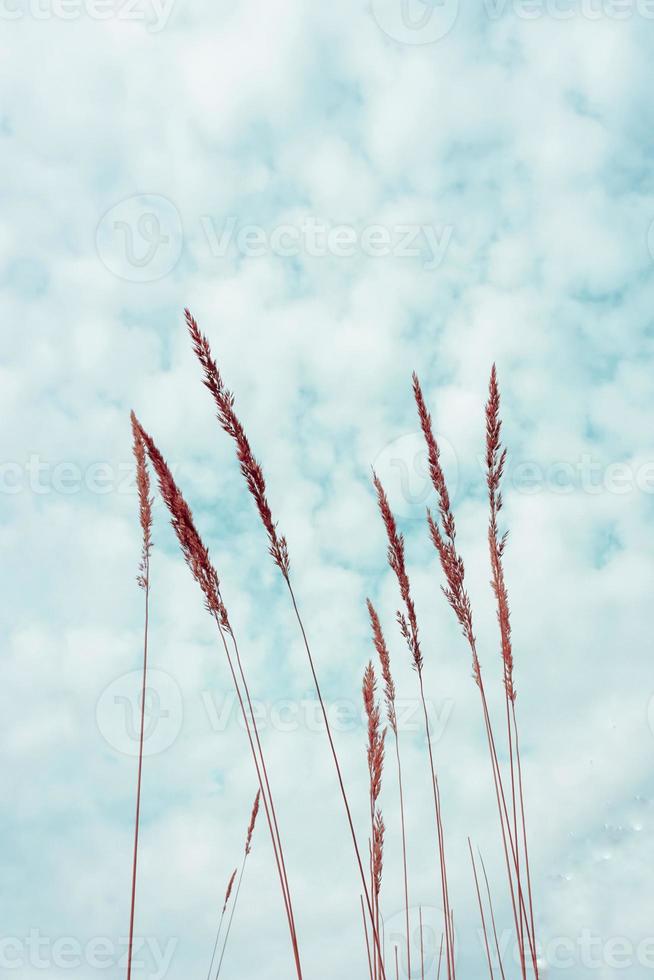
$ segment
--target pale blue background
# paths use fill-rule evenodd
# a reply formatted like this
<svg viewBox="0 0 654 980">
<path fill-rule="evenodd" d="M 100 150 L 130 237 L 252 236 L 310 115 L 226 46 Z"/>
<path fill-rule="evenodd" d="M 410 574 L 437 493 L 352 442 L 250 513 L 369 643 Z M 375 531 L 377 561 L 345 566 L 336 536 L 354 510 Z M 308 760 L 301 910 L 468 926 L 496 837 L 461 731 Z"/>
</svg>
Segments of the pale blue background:
<svg viewBox="0 0 654 980">
<path fill-rule="evenodd" d="M 137 508 L 131 485 L 129 410 L 133 406 L 171 461 L 212 550 L 263 711 L 308 980 L 366 977 L 356 878 L 324 735 L 314 730 L 310 681 L 286 599 L 226 437 L 218 430 L 183 331 L 182 308 L 190 305 L 211 339 L 268 477 L 271 503 L 289 542 L 297 584 L 328 697 L 358 712 L 361 673 L 371 654 L 363 599 L 375 596 L 387 627 L 400 696 L 413 704 L 416 683 L 392 620 L 397 599 L 370 487 L 370 463 L 380 467 L 404 531 L 425 646 L 425 678 L 435 720 L 462 977 L 478 978 L 483 967 L 466 835 L 484 848 L 503 928 L 509 919 L 480 712 L 464 643 L 439 591 L 441 576 L 421 518 L 428 494 L 410 391 L 410 371 L 419 370 L 445 452 L 486 674 L 498 696 L 498 641 L 488 581 L 483 474 L 483 405 L 491 362 L 498 362 L 511 455 L 507 474 L 508 576 L 512 604 L 539 936 L 574 944 L 575 964 L 543 975 L 613 978 L 612 942 L 649 943 L 618 972 L 631 980 L 651 975 L 651 895 L 654 888 L 652 650 L 654 440 L 652 11 L 641 5 L 422 5 L 295 2 L 143 4 L 135 9 L 48 5 L 1 6 L 0 221 L 3 623 L 0 742 L 4 797 L 1 820 L 2 932 L 23 964 L 7 976 L 43 976 L 26 943 L 32 929 L 44 940 L 47 976 L 124 976 L 115 960 L 66 968 L 52 953 L 55 939 L 120 941 L 127 929 L 135 769 L 124 700 L 137 697 L 143 599 L 134 581 L 139 551 Z M 243 733 L 230 706 L 228 680 L 208 619 L 157 503 L 154 532 L 152 657 L 157 749 L 146 761 L 137 932 L 162 947 L 174 943 L 168 980 L 204 977 L 223 886 L 239 856 L 255 783 Z M 292 972 L 272 858 L 261 823 L 223 975 L 278 980 Z M 436 905 L 432 816 L 423 743 L 415 724 L 404 736 L 413 903 Z M 281 254 L 269 237 L 288 225 L 302 245 L 305 222 L 354 228 L 354 254 Z M 383 803 L 389 829 L 383 903 L 392 930 L 402 905 L 395 775 L 388 766 Z M 358 720 L 337 735 L 363 836 L 366 805 L 364 732 Z M 397 253 L 397 228 L 430 228 L 445 247 L 436 263 L 421 232 L 417 255 Z M 374 225 L 391 236 L 390 255 L 369 255 L 361 244 Z M 603 951 L 598 968 L 585 970 L 578 951 L 588 933 Z M 257 256 L 237 233 L 256 225 L 266 244 Z M 291 698 L 296 725 L 279 725 L 279 699 Z M 149 957 L 137 980 L 160 976 Z M 218 239 L 231 226 L 235 234 L 225 250 Z"/>
</svg>

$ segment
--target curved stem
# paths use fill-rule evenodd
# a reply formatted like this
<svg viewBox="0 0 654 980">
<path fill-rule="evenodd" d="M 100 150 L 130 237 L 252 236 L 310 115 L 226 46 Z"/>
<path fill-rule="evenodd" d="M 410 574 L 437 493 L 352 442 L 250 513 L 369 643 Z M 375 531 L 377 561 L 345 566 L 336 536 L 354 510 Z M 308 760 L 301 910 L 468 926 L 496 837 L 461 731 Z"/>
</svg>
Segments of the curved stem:
<svg viewBox="0 0 654 980">
<path fill-rule="evenodd" d="M 401 826 L 403 861 L 404 886 L 405 900 L 405 917 L 407 937 L 407 976 L 411 978 L 411 956 L 410 949 L 411 945 L 410 936 L 409 907 L 409 897 L 406 840 L 403 787 L 402 771 L 399 747 L 399 737 L 397 731 L 395 733 L 396 753 L 398 769 Z"/>
<path fill-rule="evenodd" d="M 137 787 L 135 826 L 133 856 L 130 921 L 128 947 L 127 980 L 131 979 L 132 965 L 132 954 L 134 929 L 138 852 L 143 758 L 145 708 L 148 652 L 149 608 L 149 560 L 146 559 L 144 572 L 145 590 L 144 646 L 141 697 L 140 732 L 139 743 Z"/>
<path fill-rule="evenodd" d="M 372 902 L 366 882 L 366 877 L 347 796 L 340 766 L 321 690 L 306 633 L 296 600 L 289 575 L 283 574 L 288 588 L 297 621 L 300 628 L 323 718 L 342 796 L 355 853 L 368 913 L 371 923 L 374 946 L 380 961 L 383 980 L 386 980 L 386 976 L 378 930 L 376 925 Z"/>
<path fill-rule="evenodd" d="M 449 895 L 445 857 L 444 836 L 441 811 L 440 795 L 431 742 L 431 734 L 422 678 L 422 671 L 418 671 L 421 701 L 423 709 L 426 736 L 434 799 L 439 857 L 443 906 L 445 946 L 446 950 L 446 965 L 448 980 L 455 980 L 453 940 L 450 914 Z"/>
<path fill-rule="evenodd" d="M 297 936 L 292 903 L 282 844 L 277 819 L 276 811 L 268 776 L 267 768 L 256 722 L 248 685 L 245 676 L 237 642 L 233 633 L 231 635 L 238 667 L 245 692 L 261 763 L 262 772 L 270 804 L 271 815 L 275 830 L 279 851 L 279 857 L 285 883 L 288 902 L 288 908 L 294 935 L 297 941 Z"/>
<path fill-rule="evenodd" d="M 279 846 L 270 810 L 266 789 L 266 785 L 252 735 L 251 727 L 232 658 L 220 624 L 216 616 L 216 621 L 225 652 L 244 722 L 254 762 L 269 830 L 279 877 L 290 934 L 293 953 L 298 980 L 302 980 L 302 972 L 298 945 L 294 927 L 287 884 L 279 853 Z M 252 726 L 257 732 L 256 719 L 252 711 Z"/>
<path fill-rule="evenodd" d="M 207 980 L 210 980 L 213 972 L 213 967 L 217 951 L 223 924 L 225 912 L 225 907 L 223 907 L 219 921 L 217 933 L 207 976 Z"/>
<path fill-rule="evenodd" d="M 216 980 L 218 980 L 225 952 L 231 929 L 232 923 L 237 905 L 247 858 L 247 854 L 244 854 L 234 899 L 231 910 L 227 928 L 216 973 Z"/>
</svg>

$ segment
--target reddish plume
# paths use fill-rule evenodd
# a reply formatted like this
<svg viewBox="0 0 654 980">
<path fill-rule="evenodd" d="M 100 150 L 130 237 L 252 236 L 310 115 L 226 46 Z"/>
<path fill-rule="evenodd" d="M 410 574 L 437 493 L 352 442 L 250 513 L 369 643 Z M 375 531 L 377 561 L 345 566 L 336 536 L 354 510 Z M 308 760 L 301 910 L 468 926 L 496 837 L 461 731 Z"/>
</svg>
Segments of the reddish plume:
<svg viewBox="0 0 654 980">
<path fill-rule="evenodd" d="M 269 540 L 269 552 L 285 578 L 289 575 L 290 565 L 287 544 L 284 537 L 279 535 L 267 500 L 265 479 L 260 465 L 254 456 L 244 429 L 234 409 L 235 399 L 233 393 L 226 388 L 217 365 L 213 357 L 207 337 L 201 333 L 197 322 L 188 309 L 185 309 L 185 318 L 195 353 L 201 365 L 204 375 L 204 383 L 214 399 L 218 421 L 226 432 L 234 439 L 237 449 L 237 457 L 248 488 L 254 499 Z"/>
<path fill-rule="evenodd" d="M 222 600 L 218 575 L 210 560 L 208 550 L 203 543 L 195 526 L 191 510 L 180 491 L 165 460 L 151 437 L 144 429 L 132 412 L 133 422 L 136 426 L 144 444 L 157 477 L 162 496 L 170 513 L 172 525 L 176 534 L 184 557 L 194 577 L 202 589 L 209 612 L 216 617 L 224 629 L 231 632 L 226 609 Z"/>
<path fill-rule="evenodd" d="M 387 556 L 389 565 L 396 575 L 404 604 L 406 613 L 397 612 L 397 619 L 412 656 L 414 666 L 420 674 L 422 670 L 423 660 L 419 638 L 416 612 L 411 594 L 405 559 L 404 537 L 398 531 L 396 522 L 390 507 L 386 493 L 379 479 L 373 469 L 373 481 L 377 494 L 379 508 L 386 529 L 388 540 L 388 547 Z"/>
<path fill-rule="evenodd" d="M 383 865 L 383 852 L 385 831 L 385 827 L 381 812 L 378 808 L 375 815 L 373 830 L 372 861 L 372 867 L 375 897 L 378 898 L 381 888 Z"/>
<path fill-rule="evenodd" d="M 496 368 L 493 363 L 489 386 L 489 396 L 486 406 L 486 461 L 490 511 L 488 535 L 492 576 L 491 583 L 497 602 L 497 614 L 500 629 L 504 670 L 504 683 L 507 696 L 511 702 L 515 703 L 516 695 L 513 678 L 513 660 L 509 603 L 503 568 L 503 558 L 508 532 L 500 536 L 498 525 L 498 517 L 503 505 L 502 493 L 500 488 L 505 466 L 507 451 L 501 444 L 500 396 Z"/>
<path fill-rule="evenodd" d="M 247 832 L 245 850 L 245 854 L 249 855 L 251 851 L 252 839 L 259 809 L 261 791 L 258 790 L 256 795 L 251 813 L 250 820 Z"/>
<path fill-rule="evenodd" d="M 136 463 L 136 483 L 139 500 L 139 514 L 143 537 L 142 542 L 142 550 L 137 579 L 138 584 L 144 589 L 148 588 L 149 580 L 149 562 L 152 546 L 152 499 L 150 491 L 150 480 L 146 460 L 144 442 L 136 418 L 132 412 L 131 419 L 133 438 L 133 451 Z"/>
<path fill-rule="evenodd" d="M 443 591 L 459 622 L 472 651 L 473 661 L 473 675 L 478 685 L 480 676 L 480 666 L 476 651 L 476 643 L 473 629 L 471 605 L 465 586 L 465 570 L 463 561 L 457 551 L 455 542 L 456 528 L 448 491 L 440 460 L 440 451 L 433 433 L 431 416 L 427 409 L 418 377 L 413 373 L 413 389 L 420 422 L 427 446 L 430 476 L 437 495 L 441 529 L 429 510 L 427 516 L 431 539 L 438 553 L 447 584 Z"/>
<path fill-rule="evenodd" d="M 371 601 L 367 598 L 367 603 L 373 634 L 373 641 L 379 657 L 384 681 L 384 695 L 389 723 L 393 732 L 397 735 L 397 721 L 395 703 L 396 691 L 390 668 L 390 657 L 378 615 Z"/>
<path fill-rule="evenodd" d="M 224 913 L 232 891 L 238 868 L 235 868 L 229 880 L 226 891 L 223 909 L 223 913 Z"/>
<path fill-rule="evenodd" d="M 375 804 L 380 794 L 385 750 L 385 738 L 386 730 L 381 731 L 381 721 L 379 707 L 375 701 L 376 685 L 376 679 L 372 662 L 365 668 L 362 690 L 365 709 L 368 721 L 368 745 L 367 754 L 370 782 L 371 806 Z"/>
</svg>

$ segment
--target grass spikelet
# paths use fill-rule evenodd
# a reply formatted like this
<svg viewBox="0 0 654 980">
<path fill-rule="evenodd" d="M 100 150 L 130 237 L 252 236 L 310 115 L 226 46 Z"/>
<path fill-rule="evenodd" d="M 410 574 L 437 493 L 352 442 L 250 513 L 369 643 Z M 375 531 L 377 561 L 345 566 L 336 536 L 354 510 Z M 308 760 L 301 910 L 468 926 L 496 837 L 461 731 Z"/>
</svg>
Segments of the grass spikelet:
<svg viewBox="0 0 654 980">
<path fill-rule="evenodd" d="M 521 863 L 514 802 L 512 819 L 507 801 L 485 690 L 473 627 L 471 604 L 465 585 L 465 567 L 456 545 L 456 526 L 446 482 L 440 462 L 440 451 L 433 432 L 431 416 L 427 409 L 418 376 L 413 374 L 413 390 L 420 423 L 427 447 L 430 475 L 438 503 L 438 521 L 428 510 L 427 517 L 430 535 L 439 556 L 446 583 L 443 591 L 461 627 L 472 655 L 473 676 L 480 692 L 500 822 L 515 927 L 519 943 L 521 975 L 527 977 L 523 938 L 525 934 L 529 945 L 534 976 L 539 977 L 532 917 L 527 910 L 523 893 Z M 498 502 L 499 484 L 504 466 L 505 456 L 500 448 L 499 395 L 496 378 L 492 372 L 489 402 L 486 408 L 487 461 L 492 466 L 487 475 L 491 500 L 491 567 L 493 576 L 497 573 L 497 558 L 499 553 L 499 570 L 504 547 L 503 540 L 496 537 L 493 524 L 501 505 L 501 496 Z M 510 687 L 507 687 L 507 659 L 503 648 L 505 687 L 508 705 L 512 683 L 512 658 L 510 670 Z M 505 609 L 500 603 L 498 618 L 508 624 L 508 599 Z M 512 795 L 515 799 L 514 778 L 512 774 Z M 511 769 L 513 774 L 513 755 L 510 747 Z M 500 593 L 504 592 L 502 572 Z"/>
<path fill-rule="evenodd" d="M 258 790 L 254 801 L 247 831 L 245 847 L 237 887 L 223 944 L 216 974 L 216 980 L 218 980 L 220 974 L 231 929 L 233 920 L 237 906 L 247 860 L 252 848 L 252 839 L 259 809 L 260 797 L 261 790 Z"/>
<path fill-rule="evenodd" d="M 396 709 L 395 705 L 396 695 L 395 684 L 391 673 L 390 656 L 379 618 L 371 599 L 367 599 L 367 605 L 372 631 L 373 642 L 379 657 L 384 685 L 384 696 L 388 721 L 394 736 L 398 777 L 402 846 L 404 889 L 407 970 L 407 977 L 411 977 L 411 946 L 409 912 L 410 906 L 409 897 L 408 869 L 403 780 Z"/>
<path fill-rule="evenodd" d="M 284 578 L 301 635 L 322 715 L 355 853 L 355 857 L 373 933 L 373 944 L 381 957 L 381 945 L 374 918 L 372 899 L 366 880 L 366 876 L 338 756 L 308 637 L 291 581 L 289 551 L 285 537 L 279 534 L 268 502 L 265 480 L 261 466 L 255 458 L 243 426 L 235 411 L 235 396 L 226 388 L 206 336 L 202 334 L 196 320 L 187 308 L 185 312 L 185 319 L 195 353 L 203 370 L 203 382 L 211 394 L 215 404 L 218 421 L 224 430 L 235 442 L 237 459 L 248 490 L 253 498 L 268 538 L 270 555 Z M 385 980 L 385 972 L 382 964 L 381 973 Z"/>
<path fill-rule="evenodd" d="M 382 483 L 373 470 L 373 483 L 376 491 L 379 510 L 385 527 L 388 541 L 387 557 L 389 565 L 396 577 L 405 611 L 397 612 L 397 620 L 406 643 L 418 678 L 430 767 L 435 814 L 437 843 L 446 946 L 446 963 L 448 980 L 455 979 L 454 942 L 451 920 L 440 792 L 431 742 L 431 733 L 424 690 L 423 673 L 423 658 L 418 629 L 417 617 L 405 561 L 404 539 L 399 531 Z"/>
<path fill-rule="evenodd" d="M 186 562 L 204 595 L 206 608 L 216 621 L 243 718 L 256 770 L 269 828 L 288 922 L 294 959 L 298 980 L 303 980 L 291 898 L 276 813 L 255 714 L 237 643 L 221 593 L 219 577 L 210 559 L 209 552 L 196 529 L 191 510 L 180 491 L 165 460 L 151 437 L 133 415 L 134 422 L 142 438 L 149 458 L 157 476 L 160 491 L 170 513 L 171 522 Z M 233 647 L 236 665 L 227 642 L 228 637 Z"/>
<path fill-rule="evenodd" d="M 136 898 L 142 781 L 148 654 L 150 579 L 150 559 L 152 547 L 152 501 L 150 493 L 150 480 L 147 466 L 144 442 L 133 412 L 131 422 L 133 438 L 133 451 L 136 467 L 136 483 L 139 501 L 139 516 L 142 533 L 142 543 L 141 556 L 138 568 L 137 581 L 144 592 L 144 628 L 142 682 L 141 687 L 139 744 L 136 803 L 132 872 L 127 968 L 127 980 L 131 979 Z"/>
</svg>

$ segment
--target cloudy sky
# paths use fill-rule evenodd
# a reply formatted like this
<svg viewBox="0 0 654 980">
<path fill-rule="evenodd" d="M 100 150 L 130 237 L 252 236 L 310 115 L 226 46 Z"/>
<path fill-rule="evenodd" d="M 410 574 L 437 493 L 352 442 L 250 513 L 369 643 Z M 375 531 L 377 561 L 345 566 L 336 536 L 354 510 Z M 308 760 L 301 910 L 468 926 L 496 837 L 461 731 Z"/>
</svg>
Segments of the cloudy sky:
<svg viewBox="0 0 654 980">
<path fill-rule="evenodd" d="M 507 559 L 538 933 L 547 976 L 644 979 L 654 968 L 651 904 L 654 887 L 654 667 L 651 614 L 654 591 L 654 358 L 653 5 L 647 0 L 371 0 L 360 2 L 125 0 L 0 0 L 0 283 L 2 304 L 0 530 L 3 559 L 1 745 L 2 975 L 21 977 L 122 978 L 129 910 L 143 597 L 135 581 L 140 545 L 128 418 L 133 406 L 170 461 L 217 565 L 257 702 L 279 812 L 307 980 L 368 976 L 351 845 L 297 627 L 229 443 L 215 421 L 183 328 L 182 309 L 189 305 L 209 337 L 267 475 L 272 508 L 289 542 L 295 583 L 328 702 L 361 840 L 365 844 L 367 777 L 359 685 L 371 647 L 364 597 L 376 599 L 387 632 L 402 711 L 412 907 L 424 907 L 430 954 L 440 934 L 433 817 L 415 679 L 394 620 L 398 599 L 371 487 L 371 463 L 383 477 L 404 534 L 424 644 L 426 687 L 440 777 L 461 978 L 477 979 L 485 969 L 466 837 L 481 848 L 488 866 L 509 976 L 515 976 L 508 899 L 480 709 L 464 641 L 440 591 L 442 579 L 423 519 L 430 492 L 411 394 L 411 370 L 419 371 L 443 450 L 493 710 L 501 720 L 500 664 L 486 549 L 482 410 L 492 361 L 498 364 L 509 456 L 506 481 Z M 185 980 L 206 975 L 225 883 L 240 856 L 256 779 L 215 632 L 157 501 L 152 564 L 151 675 L 144 775 L 135 980 Z M 270 845 L 260 821 L 222 975 L 276 980 L 294 975 Z M 388 765 L 381 799 L 388 828 L 382 906 L 389 937 L 403 929 L 396 772 Z"/>
</svg>

